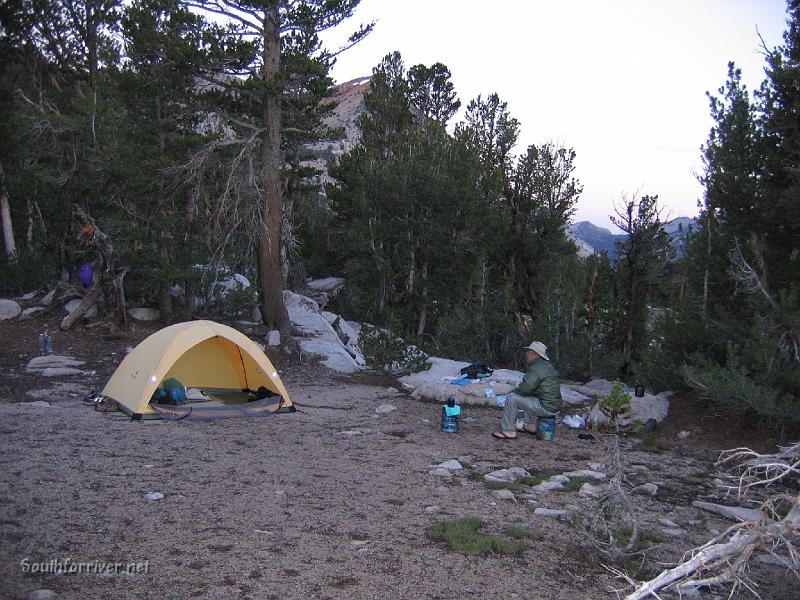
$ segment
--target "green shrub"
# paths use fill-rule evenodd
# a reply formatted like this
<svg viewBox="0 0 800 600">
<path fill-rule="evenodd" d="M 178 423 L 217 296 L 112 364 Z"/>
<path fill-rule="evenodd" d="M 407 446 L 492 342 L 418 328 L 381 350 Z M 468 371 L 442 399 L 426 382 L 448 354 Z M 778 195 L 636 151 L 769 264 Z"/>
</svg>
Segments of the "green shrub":
<svg viewBox="0 0 800 600">
<path fill-rule="evenodd" d="M 769 380 L 768 375 L 761 372 L 757 379 L 738 354 L 735 348 L 729 345 L 727 362 L 723 366 L 701 355 L 693 355 L 692 360 L 693 364 L 684 366 L 681 372 L 687 384 L 701 397 L 707 399 L 735 415 L 742 415 L 750 411 L 778 422 L 794 421 L 800 423 L 800 402 L 790 394 L 782 392 L 779 387 Z"/>
<path fill-rule="evenodd" d="M 623 385 L 621 381 L 616 380 L 613 385 L 611 392 L 605 397 L 598 402 L 598 407 L 610 420 L 619 429 L 619 417 L 631 410 L 631 395 L 623 391 Z"/>
<path fill-rule="evenodd" d="M 505 529 L 505 534 L 514 539 L 525 539 L 538 540 L 542 537 L 540 533 L 533 529 L 522 526 L 510 526 Z"/>
<path fill-rule="evenodd" d="M 383 329 L 368 325 L 364 325 L 361 329 L 359 336 L 359 345 L 366 359 L 381 368 L 396 373 L 408 373 L 419 372 L 429 369 L 431 365 L 428 355 L 400 336 L 387 329 Z"/>
<path fill-rule="evenodd" d="M 0 259 L 0 293 L 7 294 L 26 293 L 52 284 L 55 280 L 55 266 L 53 257 L 49 255 L 32 253 L 26 250 L 20 250 L 15 256 L 15 260 L 10 260 L 4 253 Z"/>
</svg>

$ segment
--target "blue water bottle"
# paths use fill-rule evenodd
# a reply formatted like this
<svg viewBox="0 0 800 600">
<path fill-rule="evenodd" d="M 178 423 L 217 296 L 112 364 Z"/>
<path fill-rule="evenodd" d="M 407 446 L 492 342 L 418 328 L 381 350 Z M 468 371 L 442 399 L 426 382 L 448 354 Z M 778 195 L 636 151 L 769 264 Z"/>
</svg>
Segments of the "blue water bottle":
<svg viewBox="0 0 800 600">
<path fill-rule="evenodd" d="M 454 398 L 450 397 L 446 404 L 442 405 L 441 431 L 447 433 L 455 433 L 459 432 L 459 422 L 461 411 L 461 407 L 455 404 Z"/>
</svg>

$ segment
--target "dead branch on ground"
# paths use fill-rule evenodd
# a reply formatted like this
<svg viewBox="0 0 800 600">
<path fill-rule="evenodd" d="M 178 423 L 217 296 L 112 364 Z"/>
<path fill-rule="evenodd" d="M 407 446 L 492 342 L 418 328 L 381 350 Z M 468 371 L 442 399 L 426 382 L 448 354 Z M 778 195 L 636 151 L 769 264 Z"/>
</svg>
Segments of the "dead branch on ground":
<svg viewBox="0 0 800 600">
<path fill-rule="evenodd" d="M 637 587 L 634 591 L 626 596 L 624 600 L 638 600 L 652 596 L 658 598 L 657 592 L 671 589 L 680 592 L 705 587 L 730 585 L 732 594 L 742 586 L 759 598 L 755 585 L 748 576 L 750 562 L 759 555 L 765 555 L 786 566 L 788 571 L 800 580 L 800 494 L 775 493 L 760 504 L 760 518 L 756 521 L 748 521 L 735 524 L 702 546 L 688 553 L 682 562 L 675 567 L 664 571 L 651 580 L 637 584 L 618 570 L 610 569 L 617 575 Z M 739 497 L 743 498 L 755 488 L 763 488 L 792 479 L 800 481 L 800 442 L 790 447 L 783 447 L 775 454 L 761 454 L 747 448 L 736 448 L 722 453 L 717 464 L 738 478 Z"/>
</svg>

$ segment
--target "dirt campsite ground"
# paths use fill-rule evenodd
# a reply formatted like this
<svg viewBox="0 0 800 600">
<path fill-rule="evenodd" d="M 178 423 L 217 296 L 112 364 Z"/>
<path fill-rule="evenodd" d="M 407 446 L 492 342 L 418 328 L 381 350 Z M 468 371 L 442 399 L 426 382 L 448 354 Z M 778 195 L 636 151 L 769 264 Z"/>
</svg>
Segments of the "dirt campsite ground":
<svg viewBox="0 0 800 600">
<path fill-rule="evenodd" d="M 157 328 L 139 325 L 131 332 L 113 333 L 101 326 L 54 334 L 54 352 L 83 360 L 92 374 L 48 379 L 25 372 L 25 364 L 40 352 L 38 335 L 48 323 L 53 331 L 60 315 L 0 323 L 0 598 L 27 598 L 35 590 L 51 590 L 60 598 L 616 598 L 612 590 L 626 588 L 603 567 L 605 561 L 570 521 L 533 514 L 538 506 L 582 515 L 597 514 L 596 501 L 573 492 L 517 493 L 515 501 L 503 499 L 485 485 L 482 474 L 518 465 L 533 473 L 546 469 L 570 472 L 609 461 L 603 440 L 580 440 L 576 431 L 559 427 L 555 442 L 541 442 L 528 435 L 514 442 L 495 441 L 489 435 L 498 425 L 498 409 L 466 409 L 459 434 L 439 433 L 439 406 L 414 400 L 390 377 L 374 374 L 340 377 L 308 359 L 270 354 L 300 412 L 261 418 L 203 422 L 133 422 L 120 413 L 98 413 L 80 402 L 86 391 L 101 388 L 130 348 Z M 770 446 L 763 433 L 752 429 L 743 437 L 739 423 L 723 421 L 687 398 L 676 398 L 653 451 L 646 451 L 641 435 L 622 439 L 628 484 L 656 483 L 658 496 L 633 496 L 645 527 L 659 535 L 644 573 L 657 574 L 661 563 L 671 563 L 731 523 L 691 507 L 691 501 L 709 494 L 713 461 L 719 449 L 742 443 Z M 463 555 L 427 535 L 434 524 L 468 516 L 481 518 L 484 533 L 508 537 L 510 526 L 533 531 L 520 554 Z M 796 598 L 796 588 L 777 567 L 757 566 L 752 574 L 764 598 Z M 121 563 L 118 573 L 32 573 L 33 566 L 53 563 Z M 455 458 L 465 467 L 448 478 L 430 474 L 433 466 Z M 669 519 L 682 534 L 666 535 L 660 519 Z M 165 495 L 159 502 L 144 499 L 150 491 Z M 389 413 L 375 412 L 384 403 L 397 408 Z"/>
</svg>

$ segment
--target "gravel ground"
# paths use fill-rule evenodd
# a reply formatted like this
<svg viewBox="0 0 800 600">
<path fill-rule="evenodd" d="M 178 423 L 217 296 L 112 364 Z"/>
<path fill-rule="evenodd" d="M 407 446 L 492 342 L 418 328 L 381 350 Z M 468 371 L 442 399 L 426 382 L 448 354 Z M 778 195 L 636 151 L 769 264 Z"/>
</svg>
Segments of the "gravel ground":
<svg viewBox="0 0 800 600">
<path fill-rule="evenodd" d="M 509 443 L 489 437 L 498 424 L 499 410 L 466 409 L 460 434 L 439 433 L 439 406 L 414 401 L 385 376 L 338 377 L 306 359 L 302 364 L 277 356 L 273 359 L 289 392 L 302 412 L 260 418 L 205 422 L 132 422 L 120 413 L 98 413 L 81 403 L 82 391 L 101 388 L 125 351 L 153 329 L 106 335 L 96 329 L 56 335 L 56 351 L 85 360 L 96 375 L 60 379 L 73 384 L 45 398 L 51 406 L 24 404 L 35 400 L 29 393 L 52 383 L 24 372 L 24 365 L 37 351 L 38 324 L 0 324 L 0 333 L 8 342 L 0 353 L 0 434 L 0 598 L 26 598 L 35 589 L 51 589 L 61 598 L 582 598 L 615 598 L 612 588 L 622 588 L 571 523 L 532 515 L 536 506 L 592 513 L 594 501 L 572 492 L 541 495 L 533 502 L 500 500 L 487 489 L 480 475 L 502 467 L 572 470 L 608 460 L 602 442 L 579 440 L 576 432 L 559 428 L 555 442 L 545 443 L 528 436 Z M 663 488 L 658 498 L 637 497 L 642 515 L 684 523 L 698 515 L 689 505 L 709 475 L 709 462 L 702 454 L 670 451 L 647 453 L 638 451 L 639 439 L 624 441 L 633 483 L 656 482 Z M 436 523 L 466 516 L 482 518 L 486 532 L 500 534 L 512 524 L 534 528 L 541 536 L 515 556 L 465 556 L 427 538 L 427 530 Z M 146 563 L 146 573 L 25 574 L 25 566 L 55 560 L 83 563 Z M 650 557 L 670 562 L 711 536 L 701 527 L 681 539 L 668 540 Z M 789 590 L 769 570 L 762 573 L 764 598 L 791 598 Z M 434 465 L 450 459 L 459 459 L 466 467 L 450 479 L 429 474 Z M 398 409 L 378 415 L 376 407 L 392 403 Z M 150 491 L 165 495 L 159 502 L 144 499 Z M 716 525 L 713 519 L 702 519 L 705 529 Z"/>
</svg>

